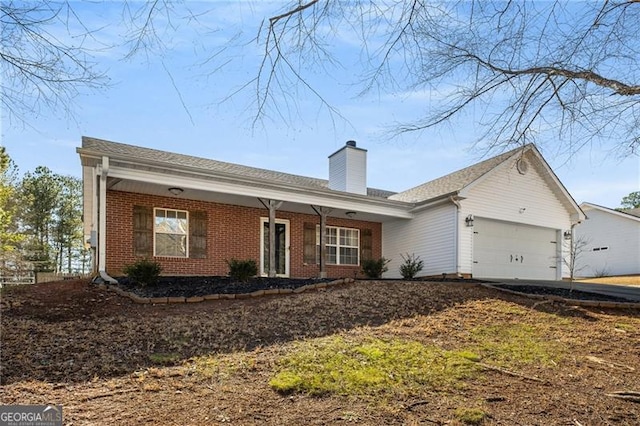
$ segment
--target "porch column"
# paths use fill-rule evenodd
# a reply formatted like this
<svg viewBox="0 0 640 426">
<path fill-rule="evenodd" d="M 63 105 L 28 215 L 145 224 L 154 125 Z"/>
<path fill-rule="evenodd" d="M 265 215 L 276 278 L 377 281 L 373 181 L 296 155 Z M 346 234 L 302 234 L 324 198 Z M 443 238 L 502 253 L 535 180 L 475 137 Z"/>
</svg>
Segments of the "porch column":
<svg viewBox="0 0 640 426">
<path fill-rule="evenodd" d="M 269 200 L 268 209 L 269 207 L 269 266 L 268 277 L 276 277 L 277 273 L 276 268 L 276 222 L 275 224 L 276 216 L 276 210 L 282 205 L 282 201 L 273 200 Z"/>
<path fill-rule="evenodd" d="M 319 278 L 327 278 L 326 265 L 326 220 L 327 216 L 331 213 L 332 209 L 325 207 L 320 207 L 316 208 L 312 206 L 316 212 L 320 217 L 320 267 Z"/>
</svg>

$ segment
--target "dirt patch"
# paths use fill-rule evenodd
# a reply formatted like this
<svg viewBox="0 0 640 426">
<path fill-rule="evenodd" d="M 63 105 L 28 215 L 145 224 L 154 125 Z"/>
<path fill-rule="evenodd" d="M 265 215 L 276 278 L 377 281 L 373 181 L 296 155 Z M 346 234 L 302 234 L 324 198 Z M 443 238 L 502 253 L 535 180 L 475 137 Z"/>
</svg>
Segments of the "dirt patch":
<svg viewBox="0 0 640 426">
<path fill-rule="evenodd" d="M 616 391 L 640 391 L 640 315 L 639 311 L 587 309 L 554 302 L 538 301 L 482 287 L 447 283 L 367 281 L 310 293 L 239 300 L 219 300 L 187 305 L 138 305 L 123 297 L 80 281 L 41 284 L 2 293 L 2 347 L 0 396 L 2 404 L 63 404 L 65 423 L 82 424 L 274 424 L 462 424 L 464 413 L 483 412 L 484 424 L 573 425 L 640 424 L 640 404 L 613 396 Z M 412 341 L 450 351 L 478 344 L 474 339 L 505 327 L 534 331 L 559 348 L 559 357 L 548 363 L 519 364 L 507 359 L 450 388 L 422 387 L 403 394 L 385 393 L 361 397 L 330 394 L 319 397 L 298 393 L 282 396 L 267 385 L 285 355 L 291 353 L 298 341 L 334 336 L 346 338 Z"/>
</svg>

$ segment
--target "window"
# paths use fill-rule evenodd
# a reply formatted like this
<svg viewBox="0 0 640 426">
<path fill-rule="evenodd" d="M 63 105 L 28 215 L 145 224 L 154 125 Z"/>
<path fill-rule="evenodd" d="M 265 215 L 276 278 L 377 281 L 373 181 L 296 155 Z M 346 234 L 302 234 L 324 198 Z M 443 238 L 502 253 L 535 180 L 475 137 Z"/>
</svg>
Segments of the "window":
<svg viewBox="0 0 640 426">
<path fill-rule="evenodd" d="M 154 211 L 154 256 L 179 257 L 188 257 L 188 211 L 155 208 Z"/>
<path fill-rule="evenodd" d="M 360 231 L 356 229 L 326 226 L 326 263 L 338 265 L 359 265 L 360 239 Z M 320 227 L 316 226 L 316 253 L 319 260 L 320 248 Z"/>
</svg>

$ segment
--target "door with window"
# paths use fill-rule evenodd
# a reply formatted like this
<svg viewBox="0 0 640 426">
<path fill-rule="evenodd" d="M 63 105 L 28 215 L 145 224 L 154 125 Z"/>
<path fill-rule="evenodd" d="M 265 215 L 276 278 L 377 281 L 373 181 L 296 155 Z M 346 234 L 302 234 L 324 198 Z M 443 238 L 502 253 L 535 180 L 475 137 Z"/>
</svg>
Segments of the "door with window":
<svg viewBox="0 0 640 426">
<path fill-rule="evenodd" d="M 277 276 L 288 277 L 289 273 L 289 220 L 276 219 L 275 228 L 275 268 Z M 261 275 L 267 276 L 269 272 L 269 222 L 268 218 L 261 218 Z"/>
</svg>

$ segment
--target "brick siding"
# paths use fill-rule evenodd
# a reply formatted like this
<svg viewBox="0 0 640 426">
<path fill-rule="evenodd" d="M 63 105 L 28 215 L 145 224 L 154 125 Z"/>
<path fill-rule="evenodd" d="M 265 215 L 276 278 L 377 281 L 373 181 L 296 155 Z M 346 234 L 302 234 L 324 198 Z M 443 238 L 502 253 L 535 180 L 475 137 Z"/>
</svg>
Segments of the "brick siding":
<svg viewBox="0 0 640 426">
<path fill-rule="evenodd" d="M 121 276 L 123 267 L 138 260 L 133 253 L 133 205 L 193 211 L 206 211 L 208 228 L 207 237 L 207 257 L 202 259 L 154 257 L 162 266 L 164 275 L 227 275 L 228 271 L 226 261 L 233 258 L 241 260 L 254 259 L 260 266 L 260 228 L 261 218 L 268 217 L 268 210 L 201 201 L 109 190 L 107 194 L 107 248 L 106 265 L 107 273 L 113 276 Z M 298 278 L 317 277 L 319 273 L 319 266 L 303 264 L 303 234 L 305 222 L 319 224 L 320 220 L 318 216 L 295 213 L 279 210 L 276 214 L 277 219 L 289 219 L 290 245 L 290 276 Z M 372 230 L 373 258 L 381 257 L 381 223 L 329 217 L 326 225 Z M 360 266 L 327 265 L 327 275 L 332 278 L 361 276 Z"/>
</svg>

